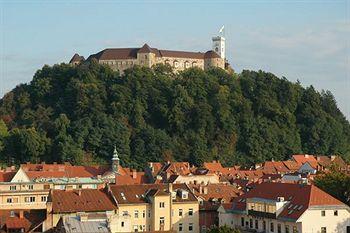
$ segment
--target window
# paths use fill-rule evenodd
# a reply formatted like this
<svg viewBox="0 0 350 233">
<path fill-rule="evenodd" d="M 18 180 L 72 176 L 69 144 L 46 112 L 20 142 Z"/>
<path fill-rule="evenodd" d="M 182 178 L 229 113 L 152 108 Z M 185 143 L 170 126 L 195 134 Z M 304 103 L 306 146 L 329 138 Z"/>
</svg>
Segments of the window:
<svg viewBox="0 0 350 233">
<path fill-rule="evenodd" d="M 128 216 L 128 211 L 123 211 L 122 214 L 124 216 Z"/>
<path fill-rule="evenodd" d="M 295 226 L 293 226 L 293 233 L 298 233 L 297 227 Z"/>
<path fill-rule="evenodd" d="M 143 210 L 142 215 L 143 218 L 145 218 L 146 214 L 146 212 L 147 211 Z"/>
<path fill-rule="evenodd" d="M 285 225 L 285 233 L 289 233 L 289 226 L 287 225 Z"/>
<path fill-rule="evenodd" d="M 16 189 L 16 186 L 10 186 L 10 190 L 13 191 L 17 190 Z"/>
<path fill-rule="evenodd" d="M 334 216 L 338 216 L 338 211 L 336 209 L 334 212 Z"/>
<path fill-rule="evenodd" d="M 241 226 L 244 227 L 244 217 L 241 217 Z"/>
<path fill-rule="evenodd" d="M 31 190 L 33 190 L 33 185 L 28 185 L 28 189 Z"/>
<path fill-rule="evenodd" d="M 176 69 L 179 65 L 179 62 L 178 61 L 174 61 L 174 66 Z"/>
<path fill-rule="evenodd" d="M 135 225 L 133 226 L 134 232 L 138 232 L 138 225 Z"/>
<path fill-rule="evenodd" d="M 249 227 L 252 228 L 253 228 L 253 219 L 250 219 L 249 222 Z"/>
<path fill-rule="evenodd" d="M 321 227 L 321 233 L 326 233 L 327 231 L 326 232 L 326 227 Z"/>
<path fill-rule="evenodd" d="M 183 215 L 183 209 L 179 209 L 179 216 L 182 217 Z"/>
<path fill-rule="evenodd" d="M 121 222 L 121 227 L 124 227 L 125 223 L 124 225 L 124 221 Z"/>
<path fill-rule="evenodd" d="M 138 218 L 139 216 L 139 212 L 140 211 L 136 210 L 134 212 L 134 218 Z"/>
<path fill-rule="evenodd" d="M 263 230 L 266 231 L 266 221 L 264 219 L 263 224 Z"/>
<path fill-rule="evenodd" d="M 178 230 L 180 232 L 184 231 L 183 230 L 183 224 L 181 223 L 179 223 Z"/>
<path fill-rule="evenodd" d="M 345 232 L 350 233 L 350 226 L 347 226 L 346 230 L 347 228 L 347 231 Z"/>
<path fill-rule="evenodd" d="M 149 219 L 151 216 L 151 211 L 149 209 L 148 214 Z"/>
<path fill-rule="evenodd" d="M 50 185 L 43 185 L 43 188 L 46 189 L 50 189 Z"/>
<path fill-rule="evenodd" d="M 325 216 L 326 214 L 324 210 L 322 211 L 321 212 L 321 216 Z"/>
<path fill-rule="evenodd" d="M 35 202 L 35 197 L 25 197 L 25 202 Z"/>
<path fill-rule="evenodd" d="M 189 209 L 189 216 L 193 216 L 193 209 L 191 209 L 193 208 Z"/>
<path fill-rule="evenodd" d="M 255 229 L 258 229 L 258 220 L 255 220 Z"/>
<path fill-rule="evenodd" d="M 281 224 L 278 224 L 277 227 L 277 232 L 279 233 L 283 232 L 281 230 Z"/>
<path fill-rule="evenodd" d="M 165 224 L 165 217 L 160 217 L 160 224 L 161 226 Z"/>
<path fill-rule="evenodd" d="M 193 223 L 189 223 L 189 225 L 188 229 L 190 232 L 193 231 Z"/>
<path fill-rule="evenodd" d="M 47 196 L 41 196 L 41 202 L 46 202 L 47 200 Z"/>
<path fill-rule="evenodd" d="M 274 223 L 272 221 L 270 224 L 270 231 L 273 232 L 274 232 Z"/>
<path fill-rule="evenodd" d="M 12 198 L 7 198 L 7 203 L 12 203 Z"/>
<path fill-rule="evenodd" d="M 165 208 L 165 202 L 160 202 L 159 204 L 159 208 Z"/>
</svg>

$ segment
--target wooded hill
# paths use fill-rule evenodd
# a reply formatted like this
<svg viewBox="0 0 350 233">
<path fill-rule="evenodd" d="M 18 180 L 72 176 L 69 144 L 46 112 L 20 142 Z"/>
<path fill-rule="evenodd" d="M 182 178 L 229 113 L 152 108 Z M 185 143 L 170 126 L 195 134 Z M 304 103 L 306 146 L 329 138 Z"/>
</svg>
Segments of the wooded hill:
<svg viewBox="0 0 350 233">
<path fill-rule="evenodd" d="M 279 78 L 272 74 L 261 71 L 244 71 L 240 74 L 229 74 L 219 68 L 206 71 L 193 68 L 178 74 L 173 74 L 170 67 L 159 65 L 152 69 L 137 67 L 127 70 L 122 76 L 108 68 L 93 61 L 76 67 L 65 64 L 46 66 L 38 70 L 29 84 L 21 84 L 5 95 L 0 102 L 0 161 L 5 164 L 18 163 L 29 161 L 63 162 L 67 161 L 77 164 L 109 163 L 115 144 L 119 153 L 122 165 L 137 168 L 143 167 L 146 162 L 167 160 L 188 161 L 196 165 L 201 165 L 203 161 L 219 160 L 226 165 L 238 164 L 249 165 L 267 160 L 283 160 L 296 153 L 323 154 L 339 154 L 349 161 L 350 153 L 350 125 L 338 108 L 332 94 L 328 91 L 319 93 L 312 86 L 304 88 L 298 83 L 293 83 L 284 78 Z"/>
</svg>

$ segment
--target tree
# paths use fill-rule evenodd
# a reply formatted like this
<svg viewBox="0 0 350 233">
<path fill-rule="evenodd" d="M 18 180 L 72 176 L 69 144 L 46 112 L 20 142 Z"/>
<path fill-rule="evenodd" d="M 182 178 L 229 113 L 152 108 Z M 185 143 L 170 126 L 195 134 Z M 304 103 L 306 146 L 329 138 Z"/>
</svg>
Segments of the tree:
<svg viewBox="0 0 350 233">
<path fill-rule="evenodd" d="M 322 175 L 316 176 L 315 181 L 315 185 L 317 186 L 334 197 L 340 200 L 348 205 L 350 205 L 350 176 L 340 171 L 334 167 L 332 167 L 330 171 L 330 172 L 327 173 Z"/>
</svg>

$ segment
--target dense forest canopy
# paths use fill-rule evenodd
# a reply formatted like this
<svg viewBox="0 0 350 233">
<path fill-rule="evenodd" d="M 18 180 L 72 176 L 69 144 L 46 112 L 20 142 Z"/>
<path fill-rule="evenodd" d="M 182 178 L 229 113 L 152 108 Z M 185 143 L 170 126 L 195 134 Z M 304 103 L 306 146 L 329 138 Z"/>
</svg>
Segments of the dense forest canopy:
<svg viewBox="0 0 350 233">
<path fill-rule="evenodd" d="M 65 64 L 46 66 L 38 70 L 29 84 L 21 84 L 5 95 L 0 102 L 0 161 L 4 164 L 45 161 L 50 162 L 60 162 L 69 161 L 76 164 L 108 163 L 115 145 L 121 158 L 122 165 L 137 168 L 143 167 L 147 161 L 162 161 L 166 160 L 187 161 L 199 166 L 205 161 L 216 159 L 227 165 L 237 164 L 246 165 L 273 159 L 280 160 L 289 158 L 291 154 L 299 153 L 320 154 L 338 154 L 348 160 L 350 156 L 350 125 L 338 108 L 331 92 L 317 92 L 312 86 L 304 88 L 298 83 L 294 83 L 266 72 L 244 71 L 240 74 L 230 74 L 217 68 L 208 71 L 192 68 L 175 75 L 169 66 L 158 65 L 153 68 L 135 67 L 126 71 L 123 75 L 113 71 L 109 67 L 93 61 L 76 67 Z"/>
</svg>

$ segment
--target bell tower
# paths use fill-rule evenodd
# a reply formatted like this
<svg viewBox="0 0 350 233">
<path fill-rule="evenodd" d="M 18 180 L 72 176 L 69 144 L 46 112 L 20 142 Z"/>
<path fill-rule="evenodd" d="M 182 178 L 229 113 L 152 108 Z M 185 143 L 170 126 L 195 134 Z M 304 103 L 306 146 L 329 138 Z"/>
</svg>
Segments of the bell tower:
<svg viewBox="0 0 350 233">
<path fill-rule="evenodd" d="M 119 165 L 120 160 L 117 152 L 116 147 L 114 149 L 112 160 L 112 170 L 114 173 L 118 173 Z"/>
<path fill-rule="evenodd" d="M 213 51 L 214 51 L 223 59 L 225 59 L 225 38 L 222 36 L 217 36 L 212 38 L 213 42 Z"/>
<path fill-rule="evenodd" d="M 213 51 L 214 51 L 223 59 L 225 59 L 225 51 L 226 49 L 225 44 L 224 29 L 224 25 L 219 31 L 219 35 L 212 38 L 213 44 Z"/>
</svg>

